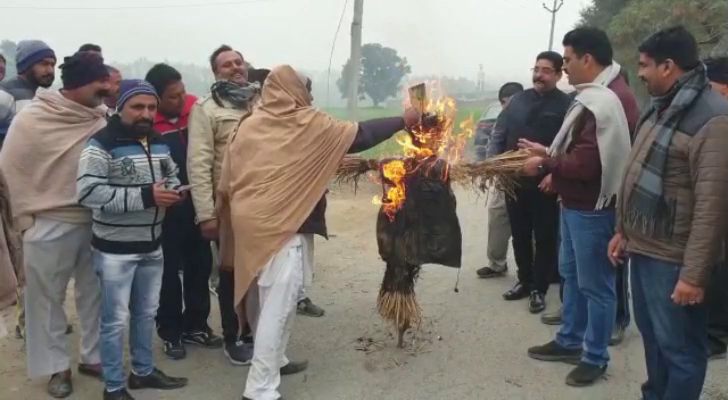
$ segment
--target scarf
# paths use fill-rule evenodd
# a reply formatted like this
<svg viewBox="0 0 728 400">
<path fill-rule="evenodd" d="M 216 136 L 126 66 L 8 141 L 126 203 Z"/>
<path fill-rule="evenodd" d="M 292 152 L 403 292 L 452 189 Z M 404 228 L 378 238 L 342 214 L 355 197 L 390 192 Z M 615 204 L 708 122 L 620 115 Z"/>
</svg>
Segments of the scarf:
<svg viewBox="0 0 728 400">
<path fill-rule="evenodd" d="M 585 109 L 591 111 L 596 121 L 596 138 L 602 166 L 601 189 L 596 205 L 595 210 L 599 210 L 610 205 L 619 192 L 624 170 L 627 165 L 631 146 L 628 122 L 622 103 L 614 92 L 607 87 L 618 77 L 622 66 L 613 61 L 612 65 L 606 68 L 590 83 L 575 85 L 577 95 L 569 110 L 560 129 L 547 153 L 552 157 L 561 155 L 566 153 L 572 140 L 574 125 Z"/>
<path fill-rule="evenodd" d="M 701 63 L 697 68 L 683 75 L 666 95 L 653 98 L 653 105 L 640 120 L 637 127 L 637 132 L 648 118 L 656 111 L 663 110 L 655 122 L 656 136 L 643 162 L 641 173 L 637 180 L 627 203 L 626 223 L 635 229 L 649 235 L 660 235 L 667 238 L 672 234 L 676 209 L 677 199 L 666 199 L 664 195 L 663 176 L 667 160 L 669 147 L 678 125 L 685 113 L 702 92 L 709 84 L 707 79 L 705 66 Z"/>
<path fill-rule="evenodd" d="M 24 284 L 24 276 L 22 248 L 22 239 L 20 233 L 15 225 L 10 203 L 10 194 L 4 176 L 0 170 L 0 311 L 5 309 L 17 300 L 17 296 L 16 289 Z"/>
<path fill-rule="evenodd" d="M 58 90 L 39 90 L 33 102 L 14 118 L 0 155 L 0 168 L 4 173 L 11 195 L 14 217 L 18 219 L 18 228 L 22 231 L 32 226 L 32 217 L 40 213 L 52 213 L 65 222 L 90 222 L 90 212 L 78 205 L 76 189 L 76 178 L 80 155 L 89 138 L 106 125 L 105 107 L 89 108 L 66 98 Z"/>
<path fill-rule="evenodd" d="M 235 109 L 247 109 L 250 101 L 259 93 L 261 88 L 260 84 L 256 82 L 248 84 L 244 86 L 228 81 L 216 81 L 211 88 L 212 98 L 219 107 L 224 107 L 223 101 L 230 103 Z"/>
<path fill-rule="evenodd" d="M 354 140 L 357 130 L 357 123 L 337 120 L 314 108 L 311 103 L 312 99 L 301 79 L 291 67 L 285 65 L 274 68 L 266 80 L 259 108 L 241 123 L 237 132 L 231 138 L 223 164 L 223 169 L 218 191 L 218 199 L 228 199 L 234 246 L 235 304 L 240 313 L 242 300 L 252 282 L 272 258 L 294 236 L 326 191 L 329 182 Z"/>
</svg>

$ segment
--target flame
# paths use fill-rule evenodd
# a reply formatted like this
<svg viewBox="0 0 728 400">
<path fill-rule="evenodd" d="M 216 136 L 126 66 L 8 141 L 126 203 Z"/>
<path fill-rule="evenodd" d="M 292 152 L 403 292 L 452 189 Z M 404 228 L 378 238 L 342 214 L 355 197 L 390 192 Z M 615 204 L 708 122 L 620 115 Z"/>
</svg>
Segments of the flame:
<svg viewBox="0 0 728 400">
<path fill-rule="evenodd" d="M 473 115 L 458 124 L 456 132 L 455 121 L 457 112 L 455 99 L 445 96 L 438 81 L 427 83 L 428 91 L 428 100 L 424 112 L 432 116 L 430 122 L 436 122 L 434 127 L 420 125 L 412 128 L 411 131 L 396 138 L 397 143 L 401 146 L 403 159 L 413 159 L 415 162 L 407 163 L 401 159 L 390 161 L 382 165 L 381 175 L 384 179 L 385 193 L 381 200 L 376 196 L 372 202 L 383 207 L 383 210 L 392 221 L 396 212 L 404 203 L 406 194 L 405 177 L 413 172 L 427 159 L 433 156 L 444 160 L 451 164 L 457 163 L 463 158 L 465 148 L 475 131 L 475 124 Z M 409 96 L 405 95 L 404 107 L 409 107 Z M 446 168 L 441 180 L 447 180 L 449 175 Z"/>
</svg>

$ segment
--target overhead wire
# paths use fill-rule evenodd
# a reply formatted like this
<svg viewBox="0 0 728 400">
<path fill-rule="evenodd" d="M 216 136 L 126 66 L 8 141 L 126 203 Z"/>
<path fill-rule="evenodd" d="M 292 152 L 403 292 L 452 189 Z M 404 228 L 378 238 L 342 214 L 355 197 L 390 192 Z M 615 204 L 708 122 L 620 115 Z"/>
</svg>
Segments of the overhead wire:
<svg viewBox="0 0 728 400">
<path fill-rule="evenodd" d="M 202 3 L 180 4 L 156 5 L 137 5 L 104 7 L 96 6 L 72 6 L 68 7 L 56 6 L 3 5 L 0 5 L 0 9 L 7 10 L 23 10 L 54 11 L 82 11 L 87 10 L 100 11 L 107 10 L 111 11 L 149 9 L 170 9 L 193 8 L 213 7 L 239 5 L 254 3 L 266 3 L 280 0 L 235 0 L 233 1 L 216 1 Z"/>
<path fill-rule="evenodd" d="M 328 66 L 327 81 L 327 96 L 326 107 L 330 109 L 330 92 L 331 72 L 332 62 L 336 43 L 341 27 L 347 8 L 349 0 L 345 0 L 337 27 L 334 36 L 332 44 Z"/>
</svg>

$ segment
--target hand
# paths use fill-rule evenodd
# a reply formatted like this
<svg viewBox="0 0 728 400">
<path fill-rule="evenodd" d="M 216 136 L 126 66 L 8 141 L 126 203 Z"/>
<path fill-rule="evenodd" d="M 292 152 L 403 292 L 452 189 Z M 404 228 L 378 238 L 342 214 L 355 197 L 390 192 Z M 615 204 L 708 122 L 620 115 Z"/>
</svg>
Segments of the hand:
<svg viewBox="0 0 728 400">
<path fill-rule="evenodd" d="M 200 223 L 199 226 L 203 237 L 208 240 L 216 240 L 219 236 L 219 228 L 218 219 L 214 218 Z"/>
<path fill-rule="evenodd" d="M 626 246 L 626 241 L 620 233 L 616 233 L 610 241 L 608 245 L 608 257 L 612 265 L 616 267 L 624 262 Z"/>
<path fill-rule="evenodd" d="M 421 114 L 414 108 L 410 107 L 405 110 L 405 111 L 403 115 L 404 123 L 405 121 L 405 126 L 408 127 L 415 125 L 419 123 L 421 118 Z"/>
<path fill-rule="evenodd" d="M 525 164 L 522 169 L 523 174 L 530 176 L 537 176 L 540 172 L 540 166 L 542 165 L 543 159 L 542 157 L 531 157 L 526 160 Z"/>
<path fill-rule="evenodd" d="M 684 306 L 689 305 L 696 305 L 702 303 L 704 299 L 704 289 L 685 282 L 681 280 L 678 280 L 671 298 L 675 304 Z"/>
<path fill-rule="evenodd" d="M 548 148 L 538 143 L 530 141 L 526 139 L 519 139 L 518 146 L 519 148 L 529 150 L 533 156 L 546 157 L 548 154 Z"/>
<path fill-rule="evenodd" d="M 552 180 L 552 174 L 548 174 L 541 182 L 538 187 L 543 192 L 548 194 L 553 193 Z"/>
<path fill-rule="evenodd" d="M 153 184 L 153 196 L 155 204 L 160 207 L 169 207 L 175 204 L 180 201 L 180 194 L 176 190 L 172 190 L 166 189 L 166 179 Z"/>
</svg>

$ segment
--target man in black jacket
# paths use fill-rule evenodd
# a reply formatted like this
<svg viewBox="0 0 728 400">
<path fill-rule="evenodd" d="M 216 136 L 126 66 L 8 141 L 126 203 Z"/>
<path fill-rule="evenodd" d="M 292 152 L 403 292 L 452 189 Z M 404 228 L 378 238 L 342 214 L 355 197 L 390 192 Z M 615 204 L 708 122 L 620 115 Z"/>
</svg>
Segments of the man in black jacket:
<svg viewBox="0 0 728 400">
<path fill-rule="evenodd" d="M 545 177 L 545 173 L 540 176 L 520 178 L 514 198 L 507 199 L 507 208 L 512 231 L 513 245 L 518 272 L 518 282 L 514 287 L 503 295 L 505 300 L 517 300 L 530 297 L 529 310 L 533 313 L 539 313 L 545 309 L 545 295 L 551 282 L 557 281 L 558 205 L 556 195 L 540 190 L 539 186 Z M 490 144 L 497 153 L 517 149 L 519 139 L 526 139 L 548 147 L 558 132 L 570 103 L 570 97 L 555 86 L 561 78 L 563 62 L 560 54 L 549 51 L 541 53 L 537 56 L 532 78 L 534 87 L 514 96 L 497 123 L 492 136 L 497 142 Z"/>
</svg>

